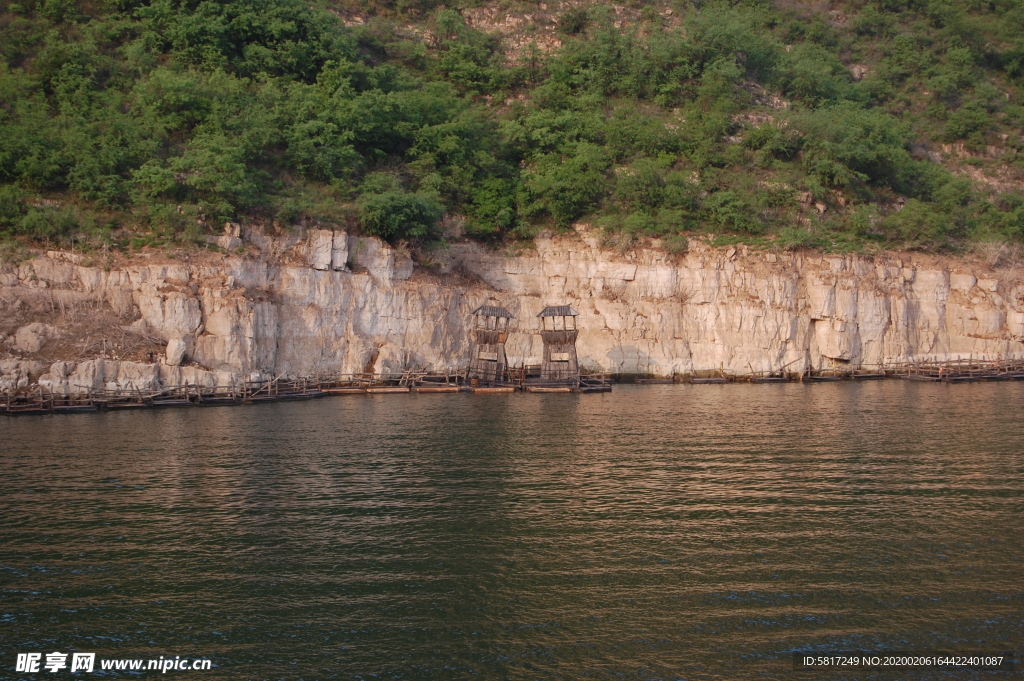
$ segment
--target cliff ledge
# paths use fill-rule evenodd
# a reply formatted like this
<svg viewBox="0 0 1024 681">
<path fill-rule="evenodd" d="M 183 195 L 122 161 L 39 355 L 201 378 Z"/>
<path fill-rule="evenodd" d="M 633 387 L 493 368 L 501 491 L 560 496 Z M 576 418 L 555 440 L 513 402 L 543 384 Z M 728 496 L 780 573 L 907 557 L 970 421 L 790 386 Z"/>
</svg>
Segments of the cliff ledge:
<svg viewBox="0 0 1024 681">
<path fill-rule="evenodd" d="M 716 249 L 694 240 L 685 256 L 669 254 L 649 245 L 623 253 L 602 248 L 596 236 L 584 230 L 573 236 L 537 239 L 534 249 L 509 256 L 466 243 L 452 246 L 428 268 L 414 266 L 410 256 L 375 239 L 328 230 L 307 230 L 277 237 L 237 228 L 219 241 L 234 254 L 195 254 L 179 261 L 145 254 L 105 269 L 76 253 L 50 251 L 0 275 L 0 391 L 39 386 L 60 394 L 110 388 L 149 390 L 164 385 L 224 385 L 253 376 L 303 376 L 412 369 L 456 370 L 466 363 L 468 313 L 489 298 L 515 312 L 517 329 L 507 346 L 511 363 L 536 362 L 541 354 L 535 314 L 546 304 L 572 304 L 580 313 L 579 357 L 583 368 L 622 374 L 678 375 L 718 369 L 730 374 L 840 366 L 853 368 L 925 359 L 1024 357 L 1024 278 L 1017 269 L 994 269 L 956 259 L 894 252 L 872 257 Z"/>
</svg>

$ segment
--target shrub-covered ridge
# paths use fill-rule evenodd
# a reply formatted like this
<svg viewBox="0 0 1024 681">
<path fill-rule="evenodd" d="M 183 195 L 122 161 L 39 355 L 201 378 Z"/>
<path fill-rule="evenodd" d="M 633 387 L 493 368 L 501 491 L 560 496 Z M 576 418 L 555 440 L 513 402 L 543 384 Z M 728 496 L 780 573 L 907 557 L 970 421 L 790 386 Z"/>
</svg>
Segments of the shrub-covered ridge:
<svg viewBox="0 0 1024 681">
<path fill-rule="evenodd" d="M 622 237 L 661 236 L 669 246 L 687 232 L 784 246 L 956 248 L 971 241 L 1019 241 L 1024 235 L 1021 146 L 1024 123 L 1024 7 L 1015 1 L 852 0 L 825 6 L 788 2 L 595 4 L 583 6 L 526 3 L 502 5 L 507 15 L 533 18 L 514 38 L 473 28 L 472 7 L 438 7 L 427 1 L 307 5 L 296 1 L 35 0 L 0 5 L 0 234 L 15 238 L 137 245 L 196 240 L 204 230 L 229 219 L 339 222 L 393 240 L 436 240 L 442 215 L 477 239 L 520 238 L 587 219 Z"/>
</svg>

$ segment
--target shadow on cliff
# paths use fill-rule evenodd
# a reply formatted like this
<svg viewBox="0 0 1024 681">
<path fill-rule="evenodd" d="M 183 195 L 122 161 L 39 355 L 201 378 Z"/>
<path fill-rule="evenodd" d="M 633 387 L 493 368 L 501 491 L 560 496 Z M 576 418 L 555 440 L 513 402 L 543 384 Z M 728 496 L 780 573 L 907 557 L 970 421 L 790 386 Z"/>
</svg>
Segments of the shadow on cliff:
<svg viewBox="0 0 1024 681">
<path fill-rule="evenodd" d="M 652 364 L 651 356 L 643 351 L 636 345 L 625 346 L 621 345 L 612 348 L 606 355 L 611 364 L 611 373 L 622 374 L 642 374 L 663 373 L 660 365 Z M 581 367 L 598 371 L 602 371 L 600 363 L 588 357 L 580 357 Z"/>
</svg>

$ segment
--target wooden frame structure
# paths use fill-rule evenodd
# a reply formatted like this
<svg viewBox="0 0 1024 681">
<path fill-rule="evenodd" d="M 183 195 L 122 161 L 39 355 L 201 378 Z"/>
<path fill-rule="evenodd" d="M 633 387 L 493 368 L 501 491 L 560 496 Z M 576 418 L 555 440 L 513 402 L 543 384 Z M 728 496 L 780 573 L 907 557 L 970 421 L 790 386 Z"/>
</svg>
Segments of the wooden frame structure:
<svg viewBox="0 0 1024 681">
<path fill-rule="evenodd" d="M 506 308 L 494 305 L 482 305 L 472 312 L 472 320 L 470 351 L 470 361 L 467 379 L 473 387 L 490 387 L 511 385 L 507 371 L 508 365 L 505 347 L 514 315 Z"/>
<path fill-rule="evenodd" d="M 578 332 L 576 324 L 577 311 L 568 305 L 545 307 L 538 315 L 541 321 L 540 335 L 543 341 L 543 358 L 538 386 L 578 388 L 580 383 L 580 373 L 576 347 Z"/>
</svg>

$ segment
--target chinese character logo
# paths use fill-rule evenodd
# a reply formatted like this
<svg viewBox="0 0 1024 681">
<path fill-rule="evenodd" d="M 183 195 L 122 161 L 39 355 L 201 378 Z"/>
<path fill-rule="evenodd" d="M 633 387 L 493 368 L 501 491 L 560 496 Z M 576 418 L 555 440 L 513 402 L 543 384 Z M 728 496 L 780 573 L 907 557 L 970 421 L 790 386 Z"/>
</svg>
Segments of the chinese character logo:
<svg viewBox="0 0 1024 681">
<path fill-rule="evenodd" d="M 73 653 L 70 672 L 83 671 L 91 673 L 93 670 L 96 656 L 95 653 Z"/>
<path fill-rule="evenodd" d="M 40 667 L 41 653 L 20 653 L 17 655 L 16 666 L 16 672 L 38 672 Z"/>
<path fill-rule="evenodd" d="M 67 659 L 68 655 L 66 654 L 54 651 L 56 652 L 46 654 L 46 663 L 44 666 L 45 669 L 52 673 L 56 672 L 67 667 Z"/>
<path fill-rule="evenodd" d="M 41 667 L 52 674 L 60 670 L 68 669 L 68 654 L 55 651 L 45 655 L 45 663 L 43 663 L 43 653 L 18 653 L 16 660 L 15 672 L 39 673 Z M 70 672 L 83 671 L 89 673 L 93 672 L 95 663 L 96 653 L 71 653 Z"/>
</svg>

